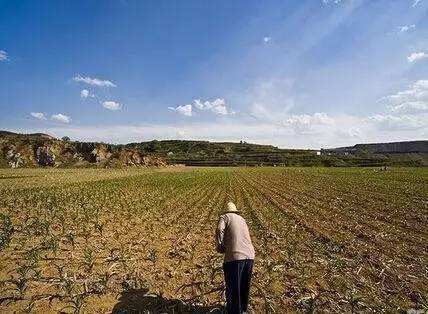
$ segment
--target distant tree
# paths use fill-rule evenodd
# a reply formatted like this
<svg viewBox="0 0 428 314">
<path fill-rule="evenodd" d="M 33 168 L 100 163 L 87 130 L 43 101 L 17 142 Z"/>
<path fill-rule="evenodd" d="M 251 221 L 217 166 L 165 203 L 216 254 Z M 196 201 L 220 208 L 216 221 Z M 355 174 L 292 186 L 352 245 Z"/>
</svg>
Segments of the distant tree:
<svg viewBox="0 0 428 314">
<path fill-rule="evenodd" d="M 160 149 L 160 145 L 157 140 L 152 140 L 154 141 L 149 142 L 147 147 L 147 151 L 152 153 L 156 152 Z"/>
<path fill-rule="evenodd" d="M 67 136 L 65 136 L 61 138 L 63 142 L 64 141 L 70 141 L 70 138 Z"/>
</svg>

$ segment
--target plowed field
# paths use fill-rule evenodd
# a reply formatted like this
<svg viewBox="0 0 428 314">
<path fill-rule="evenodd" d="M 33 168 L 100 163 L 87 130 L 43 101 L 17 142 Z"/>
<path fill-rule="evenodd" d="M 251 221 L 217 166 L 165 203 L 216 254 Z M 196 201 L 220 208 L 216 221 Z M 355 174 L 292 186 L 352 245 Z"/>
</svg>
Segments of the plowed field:
<svg viewBox="0 0 428 314">
<path fill-rule="evenodd" d="M 428 169 L 414 168 L 395 168 L 384 171 L 366 168 L 279 168 L 175 168 L 160 170 L 36 169 L 0 170 L 0 312 L 52 312 L 81 313 L 126 312 L 173 313 L 220 312 L 223 304 L 222 256 L 214 251 L 213 236 L 218 218 L 228 200 L 234 201 L 248 223 L 256 251 L 255 269 L 251 294 L 252 313 L 274 312 L 279 313 L 296 311 L 361 312 L 383 311 L 394 312 L 428 308 Z"/>
</svg>

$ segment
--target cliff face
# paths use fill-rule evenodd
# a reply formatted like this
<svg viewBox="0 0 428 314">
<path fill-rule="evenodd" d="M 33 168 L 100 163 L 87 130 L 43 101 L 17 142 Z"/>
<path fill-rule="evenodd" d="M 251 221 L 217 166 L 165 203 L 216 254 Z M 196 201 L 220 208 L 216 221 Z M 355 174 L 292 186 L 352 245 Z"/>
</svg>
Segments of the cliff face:
<svg viewBox="0 0 428 314">
<path fill-rule="evenodd" d="M 0 167 L 10 167 L 14 168 L 23 167 L 52 166 L 50 167 L 80 167 L 91 166 L 110 167 L 133 166 L 165 166 L 166 162 L 164 158 L 143 154 L 139 149 L 101 143 L 95 143 L 75 142 L 64 140 L 58 140 L 48 135 L 42 134 L 21 135 L 9 132 L 0 132 Z"/>
</svg>

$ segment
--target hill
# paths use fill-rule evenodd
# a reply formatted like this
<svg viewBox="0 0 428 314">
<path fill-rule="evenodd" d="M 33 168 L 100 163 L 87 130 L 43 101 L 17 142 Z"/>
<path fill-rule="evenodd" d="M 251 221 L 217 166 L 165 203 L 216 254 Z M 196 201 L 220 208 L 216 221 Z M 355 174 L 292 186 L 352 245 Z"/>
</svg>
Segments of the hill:
<svg viewBox="0 0 428 314">
<path fill-rule="evenodd" d="M 163 141 L 156 141 L 128 144 L 127 147 L 137 148 L 145 152 L 159 154 L 167 158 L 168 162 L 175 164 L 182 164 L 194 166 L 233 166 L 244 165 L 248 166 L 279 165 L 285 165 L 313 163 L 316 150 L 305 150 L 281 149 L 271 145 L 262 145 L 243 142 L 236 143 L 230 142 L 186 141 L 188 140 L 165 140 Z"/>
<path fill-rule="evenodd" d="M 53 166 L 60 167 L 91 166 L 114 167 L 121 166 L 144 165 L 184 164 L 190 166 L 380 166 L 390 165 L 413 166 L 428 166 L 428 141 L 419 141 L 372 144 L 358 144 L 354 146 L 320 150 L 283 149 L 270 145 L 262 145 L 243 142 L 236 143 L 230 142 L 218 142 L 183 140 L 166 140 L 131 143 L 123 145 L 117 145 L 101 143 L 71 141 L 67 139 L 57 139 L 49 135 L 40 133 L 30 134 L 18 134 L 6 131 L 0 131 L 0 166 L 11 167 Z"/>
<path fill-rule="evenodd" d="M 391 147 L 400 147 L 400 151 L 392 148 L 380 150 L 381 147 L 390 147 L 389 143 L 385 144 L 360 144 L 347 148 L 346 153 L 341 153 L 343 148 L 317 151 L 313 150 L 291 149 L 283 149 L 270 145 L 261 145 L 242 142 L 237 143 L 225 142 L 191 141 L 174 140 L 128 143 L 127 147 L 137 148 L 143 152 L 156 154 L 165 157 L 168 162 L 174 164 L 183 164 L 191 166 L 306 166 L 377 166 L 392 165 L 415 166 L 428 166 L 428 156 L 426 148 L 428 141 L 404 142 L 396 143 Z M 376 150 L 372 149 L 377 145 L 381 146 Z"/>
<path fill-rule="evenodd" d="M 5 131 L 0 131 L 0 167 L 10 167 L 14 168 L 23 167 L 51 166 L 60 167 L 86 167 L 90 166 L 105 167 L 138 166 L 162 166 L 166 165 L 165 159 L 147 154 L 142 154 L 138 149 L 127 148 L 120 145 L 112 145 L 103 143 L 81 142 L 70 141 L 66 138 L 62 139 L 58 139 L 49 135 L 40 133 L 30 134 L 21 134 Z"/>
<path fill-rule="evenodd" d="M 349 147 L 344 147 L 329 149 L 323 149 L 322 151 L 323 153 L 344 154 L 368 153 L 373 154 L 408 154 L 412 153 L 423 154 L 428 154 L 428 141 L 404 141 L 402 142 L 376 143 L 362 144 L 357 144 L 353 146 Z"/>
</svg>

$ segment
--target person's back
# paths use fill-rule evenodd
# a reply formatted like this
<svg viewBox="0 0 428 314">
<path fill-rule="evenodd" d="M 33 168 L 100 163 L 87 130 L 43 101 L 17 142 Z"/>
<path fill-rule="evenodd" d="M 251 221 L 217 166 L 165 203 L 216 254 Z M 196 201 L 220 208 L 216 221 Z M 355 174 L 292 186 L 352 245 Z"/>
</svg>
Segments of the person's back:
<svg viewBox="0 0 428 314">
<path fill-rule="evenodd" d="M 226 213 L 220 217 L 220 220 L 223 220 L 225 225 L 223 238 L 224 254 L 225 254 L 224 259 L 225 262 L 236 260 L 249 259 L 254 259 L 254 255 L 255 255 L 248 228 L 246 222 L 243 217 L 236 213 Z"/>
<path fill-rule="evenodd" d="M 238 211 L 233 203 L 229 202 L 227 205 L 227 212 L 220 216 L 216 233 L 216 241 L 217 251 L 224 254 L 224 262 L 223 266 L 226 286 L 227 314 L 239 314 L 247 311 L 249 299 L 249 292 L 252 273 L 253 263 L 255 255 L 248 228 L 244 218 L 240 216 Z"/>
</svg>

